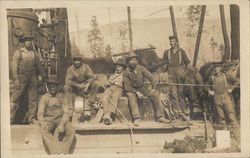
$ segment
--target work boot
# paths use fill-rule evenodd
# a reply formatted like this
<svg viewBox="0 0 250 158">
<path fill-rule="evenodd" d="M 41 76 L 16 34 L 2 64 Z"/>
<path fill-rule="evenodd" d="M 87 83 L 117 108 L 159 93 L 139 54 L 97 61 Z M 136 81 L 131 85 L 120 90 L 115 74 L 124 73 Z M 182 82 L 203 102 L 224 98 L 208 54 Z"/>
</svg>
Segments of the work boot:
<svg viewBox="0 0 250 158">
<path fill-rule="evenodd" d="M 135 119 L 133 123 L 135 127 L 136 126 L 140 126 L 139 125 L 141 121 L 140 119 Z"/>
<path fill-rule="evenodd" d="M 107 125 L 111 125 L 113 122 L 111 118 L 111 117 L 108 116 L 104 116 L 103 121 L 104 124 Z"/>
<path fill-rule="evenodd" d="M 157 118 L 157 122 L 167 123 L 171 122 L 170 121 L 166 119 L 162 116 L 162 117 Z"/>
</svg>

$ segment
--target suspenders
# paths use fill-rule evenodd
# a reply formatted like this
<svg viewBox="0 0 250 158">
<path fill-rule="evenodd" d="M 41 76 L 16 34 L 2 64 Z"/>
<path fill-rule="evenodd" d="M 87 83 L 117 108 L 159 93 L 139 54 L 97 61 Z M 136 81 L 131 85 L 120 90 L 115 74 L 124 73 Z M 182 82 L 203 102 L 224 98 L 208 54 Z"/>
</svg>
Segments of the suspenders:
<svg viewBox="0 0 250 158">
<path fill-rule="evenodd" d="M 225 73 L 223 73 L 224 82 L 226 87 L 227 87 L 227 82 Z M 215 86 L 214 83 L 214 77 L 216 76 L 212 75 L 212 78 L 213 86 Z"/>
<path fill-rule="evenodd" d="M 178 49 L 176 53 L 178 53 L 179 57 L 179 63 L 181 66 L 182 62 L 182 57 L 180 49 L 179 51 Z M 170 53 L 171 55 L 171 50 L 170 49 L 167 51 L 169 63 L 171 64 L 171 57 Z"/>
</svg>

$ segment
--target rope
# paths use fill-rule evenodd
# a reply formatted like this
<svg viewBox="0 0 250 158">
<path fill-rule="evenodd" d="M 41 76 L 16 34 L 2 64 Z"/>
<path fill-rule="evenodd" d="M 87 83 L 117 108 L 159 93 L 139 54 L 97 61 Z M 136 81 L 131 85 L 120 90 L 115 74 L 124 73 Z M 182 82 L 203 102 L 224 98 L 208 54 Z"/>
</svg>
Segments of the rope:
<svg viewBox="0 0 250 158">
<path fill-rule="evenodd" d="M 187 86 L 202 87 L 227 87 L 240 88 L 240 86 L 235 86 L 231 85 L 233 86 L 219 85 L 214 85 L 200 84 L 182 84 L 174 83 L 166 82 L 163 82 L 159 83 L 156 84 L 160 85 L 180 85 Z M 150 82 L 146 82 L 144 83 L 149 84 L 149 83 L 152 84 Z"/>
<path fill-rule="evenodd" d="M 118 108 L 119 107 L 115 106 L 110 98 L 111 97 L 106 96 L 112 105 L 113 106 L 114 106 L 117 111 L 121 114 L 125 121 L 125 122 L 128 126 L 130 130 L 131 135 L 130 133 L 131 148 L 131 153 L 133 153 L 133 149 L 134 147 L 133 142 L 134 138 L 133 140 L 134 136 L 133 130 L 127 119 L 123 114 Z"/>
</svg>

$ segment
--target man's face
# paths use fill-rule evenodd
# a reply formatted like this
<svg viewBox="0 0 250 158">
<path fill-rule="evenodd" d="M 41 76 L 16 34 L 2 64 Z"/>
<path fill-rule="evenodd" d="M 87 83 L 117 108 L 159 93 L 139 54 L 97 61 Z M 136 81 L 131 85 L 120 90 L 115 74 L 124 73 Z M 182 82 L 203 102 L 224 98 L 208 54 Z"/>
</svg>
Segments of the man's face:
<svg viewBox="0 0 250 158">
<path fill-rule="evenodd" d="M 48 85 L 49 93 L 52 95 L 56 95 L 58 91 L 58 85 L 56 84 L 51 83 L 49 84 Z"/>
<path fill-rule="evenodd" d="M 32 41 L 31 40 L 27 40 L 24 42 L 24 46 L 28 49 L 31 49 L 32 47 Z"/>
<path fill-rule="evenodd" d="M 124 67 L 120 65 L 116 65 L 116 73 L 120 74 L 121 73 L 124 71 Z"/>
<path fill-rule="evenodd" d="M 136 68 L 136 67 L 138 63 L 137 59 L 134 57 L 129 60 L 129 64 L 130 68 Z"/>
<path fill-rule="evenodd" d="M 177 43 L 176 39 L 172 39 L 171 38 L 170 43 L 171 48 L 175 48 L 177 44 Z"/>
<path fill-rule="evenodd" d="M 75 59 L 74 58 L 73 63 L 76 68 L 79 68 L 82 64 L 82 60 L 80 59 Z"/>
<path fill-rule="evenodd" d="M 221 72 L 222 68 L 223 67 L 217 66 L 215 69 L 215 74 L 219 74 Z"/>
</svg>

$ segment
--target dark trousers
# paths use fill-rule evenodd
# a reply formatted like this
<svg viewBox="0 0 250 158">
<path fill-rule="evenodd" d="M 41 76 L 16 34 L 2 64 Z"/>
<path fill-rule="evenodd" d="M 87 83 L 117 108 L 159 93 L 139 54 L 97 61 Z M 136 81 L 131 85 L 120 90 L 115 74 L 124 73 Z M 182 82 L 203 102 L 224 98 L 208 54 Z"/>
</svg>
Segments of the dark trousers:
<svg viewBox="0 0 250 158">
<path fill-rule="evenodd" d="M 10 99 L 10 115 L 11 123 L 12 123 L 15 116 L 16 112 L 19 107 L 19 104 L 22 97 L 25 92 L 27 91 L 28 95 L 28 122 L 31 122 L 31 120 L 36 118 L 37 109 L 38 105 L 38 91 L 37 93 L 38 86 L 38 82 L 37 77 L 38 76 L 34 75 L 29 78 L 26 77 L 28 76 L 19 75 L 19 79 L 20 87 L 15 87 L 15 88 L 12 93 Z"/>
<path fill-rule="evenodd" d="M 156 116 L 157 118 L 162 117 L 164 113 L 163 106 L 160 102 L 159 97 L 159 93 L 158 91 L 153 89 L 154 90 L 151 90 L 148 97 L 149 97 L 155 108 L 156 112 Z M 127 93 L 130 109 L 131 107 L 132 117 L 133 119 L 137 119 L 140 118 L 140 114 L 138 106 L 138 100 L 137 100 L 138 98 L 136 94 L 134 93 L 129 92 Z"/>
<path fill-rule="evenodd" d="M 176 85 L 172 86 L 172 88 L 174 92 L 175 93 L 171 94 L 173 99 L 174 99 L 174 101 L 178 107 L 174 108 L 178 111 L 176 112 L 181 112 L 177 109 L 182 109 L 180 110 L 185 111 L 187 107 L 186 106 L 185 101 L 183 99 L 181 93 L 182 95 L 183 89 L 183 85 Z M 168 71 L 172 78 L 174 83 L 179 84 L 183 84 L 185 69 L 183 65 L 179 65 L 181 66 L 168 66 Z"/>
<path fill-rule="evenodd" d="M 229 124 L 233 125 L 237 124 L 236 114 L 234 108 L 233 103 L 232 101 L 229 93 L 225 92 L 224 94 L 215 94 L 214 97 L 215 109 L 218 115 L 219 123 L 224 124 L 226 124 L 225 117 L 227 117 L 229 122 Z"/>
</svg>

